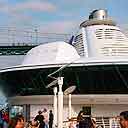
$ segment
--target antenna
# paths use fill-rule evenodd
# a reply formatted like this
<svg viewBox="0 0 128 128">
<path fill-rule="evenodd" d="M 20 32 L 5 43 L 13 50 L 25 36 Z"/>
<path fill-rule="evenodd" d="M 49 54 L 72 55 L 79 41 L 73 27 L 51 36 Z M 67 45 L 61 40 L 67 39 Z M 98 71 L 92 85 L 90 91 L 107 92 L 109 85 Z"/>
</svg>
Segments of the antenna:
<svg viewBox="0 0 128 128">
<path fill-rule="evenodd" d="M 81 58 L 78 58 L 74 60 L 67 64 L 60 67 L 59 69 L 48 75 L 48 77 L 50 77 L 60 71 L 62 71 L 62 70 L 70 65 L 75 61 Z"/>
<path fill-rule="evenodd" d="M 61 71 L 65 68 L 72 64 L 74 61 L 80 59 L 78 58 L 74 60 L 72 62 L 68 63 L 67 64 L 62 66 L 57 70 L 47 76 L 48 77 L 55 79 L 55 80 L 45 87 L 47 88 L 51 87 L 58 83 L 59 88 L 58 95 L 58 128 L 62 128 L 63 122 L 63 113 L 60 112 L 63 112 L 63 93 L 62 89 L 63 81 L 63 77 L 60 77 L 60 73 L 58 78 L 56 78 L 51 76 Z M 75 87 L 70 87 L 69 89 L 65 90 L 66 92 L 64 93 L 69 94 L 69 96 L 71 97 L 69 93 L 71 93 L 73 89 L 74 92 Z M 56 97 L 55 95 L 54 98 L 54 106 L 56 106 L 56 99 L 55 101 Z M 70 97 L 69 99 L 70 103 L 71 102 L 71 98 Z M 70 106 L 70 110 L 71 110 L 71 103 L 69 104 Z M 70 115 L 71 115 L 71 111 L 70 111 Z M 53 108 L 56 109 L 56 107 Z M 55 111 L 54 111 L 55 113 L 57 112 Z M 55 90 L 55 87 L 54 88 Z"/>
<path fill-rule="evenodd" d="M 65 95 L 71 94 L 76 88 L 76 86 L 71 86 L 67 88 L 64 92 Z"/>
<path fill-rule="evenodd" d="M 57 84 L 58 82 L 57 78 L 56 80 L 55 80 L 46 86 L 46 88 L 49 88 Z"/>
</svg>

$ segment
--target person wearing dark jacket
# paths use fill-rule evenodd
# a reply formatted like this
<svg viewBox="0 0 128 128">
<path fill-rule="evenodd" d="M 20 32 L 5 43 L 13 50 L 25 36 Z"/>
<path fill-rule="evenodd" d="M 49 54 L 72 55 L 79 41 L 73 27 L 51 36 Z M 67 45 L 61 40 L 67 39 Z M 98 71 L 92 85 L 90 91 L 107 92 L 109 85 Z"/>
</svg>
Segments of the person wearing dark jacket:
<svg viewBox="0 0 128 128">
<path fill-rule="evenodd" d="M 38 115 L 36 116 L 34 120 L 37 121 L 39 121 L 40 125 L 39 124 L 39 128 L 45 128 L 44 117 L 42 114 L 42 111 L 38 111 Z"/>
<path fill-rule="evenodd" d="M 50 110 L 49 117 L 49 128 L 52 128 L 54 116 L 52 112 L 52 110 Z"/>
</svg>

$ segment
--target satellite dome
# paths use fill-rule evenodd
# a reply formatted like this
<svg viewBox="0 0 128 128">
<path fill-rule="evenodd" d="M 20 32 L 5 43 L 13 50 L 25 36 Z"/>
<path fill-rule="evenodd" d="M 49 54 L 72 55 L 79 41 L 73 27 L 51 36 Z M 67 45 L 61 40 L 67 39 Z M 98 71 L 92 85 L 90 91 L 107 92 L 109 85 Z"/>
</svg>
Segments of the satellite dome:
<svg viewBox="0 0 128 128">
<path fill-rule="evenodd" d="M 43 44 L 33 48 L 28 52 L 23 61 L 22 65 L 28 66 L 31 65 L 38 65 L 53 64 L 68 63 L 72 61 L 78 59 L 76 58 L 80 58 L 80 57 L 77 52 L 75 48 L 71 45 L 65 42 L 59 41 L 57 42 L 55 42 Z"/>
</svg>

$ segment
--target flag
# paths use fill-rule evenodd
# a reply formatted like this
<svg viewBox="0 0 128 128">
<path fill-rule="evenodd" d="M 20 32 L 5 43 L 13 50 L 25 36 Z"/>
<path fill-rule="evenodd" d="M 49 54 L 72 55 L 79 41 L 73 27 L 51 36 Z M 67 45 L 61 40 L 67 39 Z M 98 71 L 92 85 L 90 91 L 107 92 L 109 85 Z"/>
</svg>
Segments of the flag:
<svg viewBox="0 0 128 128">
<path fill-rule="evenodd" d="M 69 41 L 69 44 L 71 44 L 71 46 L 74 39 L 74 36 L 72 36 Z"/>
</svg>

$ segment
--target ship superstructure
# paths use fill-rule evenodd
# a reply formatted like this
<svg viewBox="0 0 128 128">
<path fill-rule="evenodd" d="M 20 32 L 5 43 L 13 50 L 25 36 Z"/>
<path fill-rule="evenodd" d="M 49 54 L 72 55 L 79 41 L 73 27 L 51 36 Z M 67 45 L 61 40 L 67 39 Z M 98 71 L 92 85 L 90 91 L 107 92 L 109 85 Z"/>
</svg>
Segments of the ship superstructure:
<svg viewBox="0 0 128 128">
<path fill-rule="evenodd" d="M 85 21 L 80 24 L 80 29 L 78 33 L 79 34 L 76 34 L 73 44 L 77 50 L 79 54 L 79 55 L 87 57 L 97 57 L 116 56 L 128 56 L 128 40 L 126 36 L 123 33 L 116 25 L 116 24 L 112 19 L 108 18 L 107 11 L 105 10 L 99 9 L 101 10 L 95 10 L 89 15 L 89 19 Z"/>
</svg>

